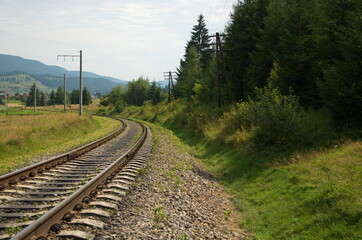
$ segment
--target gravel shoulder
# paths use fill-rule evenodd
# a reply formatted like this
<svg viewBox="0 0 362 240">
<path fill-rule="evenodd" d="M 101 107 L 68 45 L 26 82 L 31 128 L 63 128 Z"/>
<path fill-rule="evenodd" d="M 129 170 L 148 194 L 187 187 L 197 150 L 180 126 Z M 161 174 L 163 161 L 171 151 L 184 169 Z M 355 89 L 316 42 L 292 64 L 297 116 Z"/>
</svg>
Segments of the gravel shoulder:
<svg viewBox="0 0 362 240">
<path fill-rule="evenodd" d="M 153 125 L 153 139 L 152 154 L 148 161 L 147 168 L 141 171 L 139 176 L 121 203 L 117 212 L 108 221 L 107 227 L 100 233 L 103 239 L 205 239 L 247 239 L 247 234 L 237 227 L 237 213 L 227 195 L 211 174 L 207 171 L 190 155 L 185 151 L 177 138 L 168 131 Z"/>
</svg>

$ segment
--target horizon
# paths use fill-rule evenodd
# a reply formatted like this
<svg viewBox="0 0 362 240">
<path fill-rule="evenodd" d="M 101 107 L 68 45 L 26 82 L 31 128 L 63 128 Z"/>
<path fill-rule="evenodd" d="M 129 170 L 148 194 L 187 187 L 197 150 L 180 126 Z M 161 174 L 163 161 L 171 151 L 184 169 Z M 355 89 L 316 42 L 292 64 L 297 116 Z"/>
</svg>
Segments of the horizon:
<svg viewBox="0 0 362 240">
<path fill-rule="evenodd" d="M 69 60 L 57 62 L 56 56 L 62 54 L 72 54 L 79 50 L 83 50 L 83 67 L 84 71 L 129 81 L 142 76 L 158 81 L 163 80 L 163 72 L 176 70 L 183 55 L 186 44 L 190 37 L 192 28 L 197 22 L 197 15 L 203 14 L 210 34 L 223 31 L 236 0 L 217 1 L 211 0 L 177 0 L 165 2 L 158 0 L 151 2 L 143 0 L 133 1 L 112 1 L 102 2 L 95 0 L 87 1 L 85 5 L 83 0 L 76 1 L 66 0 L 61 2 L 49 1 L 51 2 L 15 0 L 4 0 L 0 7 L 3 13 L 0 17 L 0 52 L 8 55 L 19 56 L 25 59 L 37 60 L 47 65 L 62 67 L 70 71 L 77 71 L 78 65 Z"/>
</svg>

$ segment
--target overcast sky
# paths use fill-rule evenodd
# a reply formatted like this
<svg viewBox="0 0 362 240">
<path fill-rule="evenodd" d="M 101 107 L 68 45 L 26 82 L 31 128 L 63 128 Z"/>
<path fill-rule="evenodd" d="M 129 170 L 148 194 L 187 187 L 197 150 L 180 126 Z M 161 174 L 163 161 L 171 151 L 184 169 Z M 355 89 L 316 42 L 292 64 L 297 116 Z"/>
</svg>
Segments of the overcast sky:
<svg viewBox="0 0 362 240">
<path fill-rule="evenodd" d="M 48 65 L 57 65 L 70 70 L 79 70 L 79 60 L 63 59 L 57 61 L 56 54 L 73 54 L 83 49 L 83 70 L 126 80 L 135 79 L 142 75 L 152 80 L 162 80 L 164 71 L 175 71 L 183 54 L 186 41 L 190 39 L 190 33 L 197 20 L 197 16 L 202 13 L 205 17 L 209 33 L 223 30 L 232 10 L 232 6 L 238 0 L 0 0 L 0 53 L 20 56 L 24 58 L 38 60 Z"/>
</svg>

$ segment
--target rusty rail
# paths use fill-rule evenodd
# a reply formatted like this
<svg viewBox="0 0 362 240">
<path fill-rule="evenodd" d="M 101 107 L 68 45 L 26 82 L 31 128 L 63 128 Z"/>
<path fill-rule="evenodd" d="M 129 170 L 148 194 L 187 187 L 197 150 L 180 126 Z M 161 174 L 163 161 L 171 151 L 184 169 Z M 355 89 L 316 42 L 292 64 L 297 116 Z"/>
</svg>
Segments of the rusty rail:
<svg viewBox="0 0 362 240">
<path fill-rule="evenodd" d="M 104 170 L 88 183 L 79 189 L 66 199 L 30 225 L 11 239 L 22 240 L 46 240 L 48 235 L 55 234 L 61 229 L 59 223 L 62 219 L 68 221 L 74 216 L 74 212 L 82 209 L 84 204 L 88 204 L 90 200 L 96 196 L 98 191 L 102 189 L 111 181 L 130 159 L 134 157 L 145 141 L 147 137 L 147 129 L 142 123 L 143 133 L 134 145 L 127 152 L 117 159 L 114 163 Z"/>
<path fill-rule="evenodd" d="M 4 175 L 0 176 L 0 190 L 4 189 L 10 185 L 14 185 L 20 181 L 24 181 L 30 177 L 34 177 L 37 174 L 43 173 L 45 169 L 48 170 L 59 165 L 77 157 L 78 156 L 83 154 L 97 147 L 115 137 L 124 131 L 127 125 L 122 119 L 115 118 L 124 124 L 114 132 L 102 138 L 92 142 L 88 144 L 73 150 L 50 159 L 38 163 L 18 170 Z"/>
</svg>

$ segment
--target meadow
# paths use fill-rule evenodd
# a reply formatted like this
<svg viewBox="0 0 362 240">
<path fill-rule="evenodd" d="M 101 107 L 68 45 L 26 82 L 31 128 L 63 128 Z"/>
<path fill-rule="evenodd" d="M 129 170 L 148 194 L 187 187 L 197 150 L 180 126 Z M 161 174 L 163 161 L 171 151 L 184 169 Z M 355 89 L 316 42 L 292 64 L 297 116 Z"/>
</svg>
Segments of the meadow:
<svg viewBox="0 0 362 240">
<path fill-rule="evenodd" d="M 120 122 L 109 118 L 87 115 L 80 116 L 76 113 L 64 113 L 44 112 L 43 114 L 29 115 L 16 115 L 12 114 L 6 115 L 0 115 L 0 174 L 2 174 L 46 158 L 69 150 L 93 141 L 114 131 L 120 126 Z M 42 113 L 41 111 L 36 113 Z"/>
</svg>

